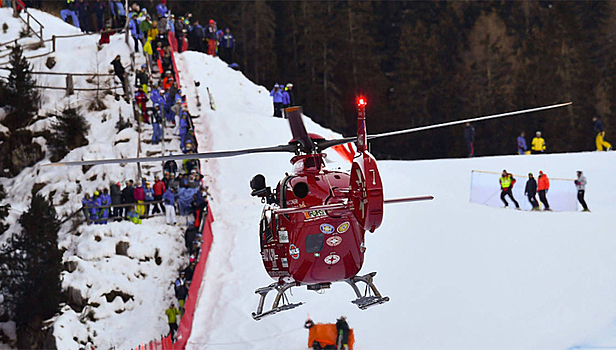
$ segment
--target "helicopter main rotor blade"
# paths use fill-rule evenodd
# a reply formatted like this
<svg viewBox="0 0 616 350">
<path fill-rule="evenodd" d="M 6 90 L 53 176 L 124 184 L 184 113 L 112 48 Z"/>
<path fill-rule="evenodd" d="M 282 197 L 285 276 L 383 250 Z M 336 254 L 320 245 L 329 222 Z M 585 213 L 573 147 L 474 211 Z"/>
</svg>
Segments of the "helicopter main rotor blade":
<svg viewBox="0 0 616 350">
<path fill-rule="evenodd" d="M 289 214 L 320 210 L 338 210 L 349 209 L 351 202 L 345 203 L 326 204 L 315 206 L 307 207 L 303 207 L 283 208 L 274 210 L 275 214 Z M 402 198 L 388 199 L 384 200 L 384 204 L 390 204 L 408 202 L 423 201 L 428 200 L 432 200 L 435 198 L 429 194 L 425 196 L 409 197 Z"/>
<path fill-rule="evenodd" d="M 434 197 L 430 195 L 425 195 L 427 196 L 408 197 L 404 198 L 386 199 L 384 200 L 384 204 L 388 204 L 401 203 L 419 201 L 432 200 L 435 198 Z"/>
<path fill-rule="evenodd" d="M 302 112 L 301 107 L 290 107 L 285 109 L 286 116 L 287 116 L 293 137 L 294 140 L 300 143 L 302 150 L 307 153 L 311 153 L 315 146 L 314 145 L 307 132 L 301 116 Z"/>
<path fill-rule="evenodd" d="M 274 210 L 274 214 L 286 214 L 299 213 L 318 210 L 340 210 L 349 208 L 349 203 L 336 203 L 334 204 L 328 204 L 316 206 L 307 207 L 303 207 L 283 208 Z"/>
<path fill-rule="evenodd" d="M 43 166 L 69 166 L 92 165 L 128 163 L 152 162 L 172 160 L 199 159 L 206 159 L 215 158 L 230 157 L 248 154 L 257 153 L 284 152 L 295 152 L 297 146 L 293 145 L 279 145 L 277 146 L 245 149 L 239 150 L 213 152 L 209 152 L 163 156 L 116 159 L 89 160 L 81 161 L 62 162 L 46 164 Z"/>
<path fill-rule="evenodd" d="M 474 122 L 512 116 L 526 113 L 530 113 L 567 106 L 572 104 L 572 102 L 558 104 L 552 105 L 504 113 L 466 119 L 419 127 L 366 136 L 368 140 L 385 137 L 401 135 L 416 132 L 427 130 L 462 124 L 469 122 Z M 344 138 L 331 140 L 323 140 L 317 141 L 317 147 L 321 150 L 334 146 L 348 143 L 356 141 L 356 137 L 348 137 Z"/>
</svg>

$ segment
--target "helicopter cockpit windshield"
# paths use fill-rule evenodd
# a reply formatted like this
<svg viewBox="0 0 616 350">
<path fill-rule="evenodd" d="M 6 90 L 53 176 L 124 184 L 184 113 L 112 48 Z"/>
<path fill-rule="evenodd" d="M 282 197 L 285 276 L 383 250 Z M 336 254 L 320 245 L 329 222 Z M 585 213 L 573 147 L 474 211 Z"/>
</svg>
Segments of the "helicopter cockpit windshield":
<svg viewBox="0 0 616 350">
<path fill-rule="evenodd" d="M 325 159 L 327 155 L 325 154 L 315 154 L 311 155 L 297 156 L 292 159 L 293 167 L 292 174 L 298 174 L 304 172 L 319 172 L 326 167 Z"/>
</svg>

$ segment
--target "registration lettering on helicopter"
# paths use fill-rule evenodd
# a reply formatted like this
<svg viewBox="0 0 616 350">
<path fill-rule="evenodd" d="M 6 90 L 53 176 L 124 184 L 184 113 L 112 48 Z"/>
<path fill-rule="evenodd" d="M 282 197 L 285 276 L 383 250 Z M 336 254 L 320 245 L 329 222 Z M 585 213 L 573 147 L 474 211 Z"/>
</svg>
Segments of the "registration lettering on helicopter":
<svg viewBox="0 0 616 350">
<path fill-rule="evenodd" d="M 312 210 L 314 211 L 310 211 L 304 212 L 305 218 L 307 220 L 312 220 L 320 218 L 325 216 L 328 214 L 323 210 Z"/>
</svg>

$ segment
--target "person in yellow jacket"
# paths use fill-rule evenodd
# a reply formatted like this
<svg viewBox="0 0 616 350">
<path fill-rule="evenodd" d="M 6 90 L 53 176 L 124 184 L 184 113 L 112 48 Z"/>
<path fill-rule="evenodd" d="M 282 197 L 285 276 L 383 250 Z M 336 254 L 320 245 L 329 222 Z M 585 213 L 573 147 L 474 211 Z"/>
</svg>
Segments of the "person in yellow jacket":
<svg viewBox="0 0 616 350">
<path fill-rule="evenodd" d="M 515 205 L 516 209 L 520 209 L 519 204 L 513 196 L 512 190 L 514 185 L 516 181 L 512 174 L 509 173 L 505 170 L 503 170 L 502 175 L 499 181 L 501 189 L 501 193 L 500 197 L 506 208 L 507 208 L 509 204 L 505 198 L 508 195 Z"/>
<path fill-rule="evenodd" d="M 177 318 L 180 314 L 179 310 L 175 307 L 174 303 L 172 302 L 169 307 L 165 312 L 166 315 L 168 319 L 169 330 L 169 334 L 175 339 L 175 335 L 178 329 Z"/>
<path fill-rule="evenodd" d="M 595 143 L 596 141 L 596 145 L 597 151 L 603 151 L 604 147 L 607 151 L 610 151 L 612 147 L 610 143 L 606 142 L 604 139 L 605 135 L 605 131 L 602 123 L 600 117 L 596 116 L 594 118 L 593 116 L 594 127 L 594 131 L 597 133 Z"/>
<path fill-rule="evenodd" d="M 546 148 L 545 141 L 541 136 L 541 131 L 537 131 L 536 133 L 536 137 L 532 139 L 531 146 L 531 154 L 540 154 L 545 153 Z"/>
</svg>

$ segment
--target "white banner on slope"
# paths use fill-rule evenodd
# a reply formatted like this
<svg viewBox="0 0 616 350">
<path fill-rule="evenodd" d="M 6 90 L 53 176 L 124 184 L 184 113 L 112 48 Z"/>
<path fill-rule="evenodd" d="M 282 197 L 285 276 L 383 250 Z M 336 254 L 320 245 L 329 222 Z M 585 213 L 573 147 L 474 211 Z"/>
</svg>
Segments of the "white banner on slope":
<svg viewBox="0 0 616 350">
<path fill-rule="evenodd" d="M 473 170 L 471 177 L 470 202 L 473 203 L 502 208 L 504 205 L 500 198 L 501 193 L 499 180 L 501 176 L 501 173 Z M 550 187 L 546 197 L 552 211 L 578 211 L 577 192 L 573 179 L 550 178 Z M 517 181 L 513 187 L 513 194 L 523 210 L 531 210 L 532 206 L 524 194 L 526 183 L 528 176 L 516 174 L 512 174 Z M 509 203 L 511 209 L 515 207 L 508 195 L 506 199 Z M 538 193 L 535 197 L 543 210 L 543 205 L 540 203 Z M 538 174 L 534 174 L 536 180 Z"/>
</svg>

